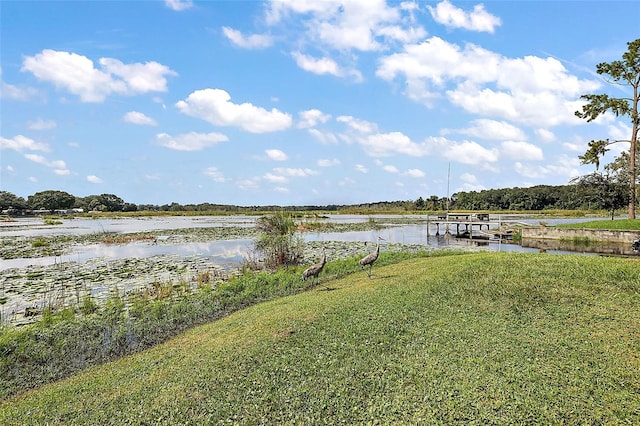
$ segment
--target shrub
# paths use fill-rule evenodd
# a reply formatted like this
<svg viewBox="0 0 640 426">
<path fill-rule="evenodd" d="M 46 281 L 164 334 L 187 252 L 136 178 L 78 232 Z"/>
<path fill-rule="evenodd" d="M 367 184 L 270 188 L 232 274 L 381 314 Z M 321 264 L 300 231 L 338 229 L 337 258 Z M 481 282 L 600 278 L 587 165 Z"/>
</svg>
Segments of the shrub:
<svg viewBox="0 0 640 426">
<path fill-rule="evenodd" d="M 283 212 L 276 212 L 276 213 L 259 218 L 257 222 L 257 227 L 260 233 L 254 242 L 255 249 L 261 254 L 265 267 L 273 269 L 282 266 L 298 265 L 302 258 L 304 243 L 301 237 L 295 233 L 297 228 L 290 214 Z"/>
</svg>

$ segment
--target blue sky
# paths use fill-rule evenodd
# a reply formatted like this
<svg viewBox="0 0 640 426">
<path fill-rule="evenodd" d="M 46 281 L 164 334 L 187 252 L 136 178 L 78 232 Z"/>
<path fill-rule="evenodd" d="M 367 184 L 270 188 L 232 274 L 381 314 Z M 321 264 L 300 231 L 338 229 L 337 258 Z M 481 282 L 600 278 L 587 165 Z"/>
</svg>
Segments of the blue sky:
<svg viewBox="0 0 640 426">
<path fill-rule="evenodd" d="M 607 115 L 589 124 L 575 117 L 582 94 L 603 92 L 625 97 L 624 89 L 606 84 L 595 72 L 596 63 L 620 59 L 629 42 L 640 37 L 640 2 L 632 1 L 400 1 L 364 0 L 342 1 L 296 0 L 266 1 L 1 1 L 0 6 L 1 32 L 0 189 L 24 197 L 50 188 L 81 196 L 111 192 L 132 203 L 217 203 L 243 205 L 322 205 L 417 199 L 450 193 L 497 188 L 568 184 L 570 178 L 593 171 L 593 166 L 580 166 L 578 158 L 591 138 L 629 139 L 630 123 Z M 608 158 L 629 147 L 618 143 Z"/>
</svg>

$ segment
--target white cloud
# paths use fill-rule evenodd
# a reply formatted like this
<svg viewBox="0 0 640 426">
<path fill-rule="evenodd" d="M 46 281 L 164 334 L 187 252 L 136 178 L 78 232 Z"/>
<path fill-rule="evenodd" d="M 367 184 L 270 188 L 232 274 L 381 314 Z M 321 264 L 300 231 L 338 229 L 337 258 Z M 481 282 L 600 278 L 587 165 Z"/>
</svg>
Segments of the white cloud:
<svg viewBox="0 0 640 426">
<path fill-rule="evenodd" d="M 287 154 L 280 150 L 276 149 L 269 149 L 265 151 L 268 159 L 275 161 L 284 161 L 288 159 L 288 158 Z"/>
<path fill-rule="evenodd" d="M 394 174 L 399 172 L 399 171 L 396 166 L 390 165 L 384 165 L 383 164 L 382 169 L 390 173 L 394 173 Z"/>
<path fill-rule="evenodd" d="M 477 178 L 475 175 L 468 173 L 463 173 L 463 174 L 459 176 L 459 179 L 466 183 L 475 185 L 479 183 Z"/>
<path fill-rule="evenodd" d="M 35 97 L 36 93 L 35 89 L 16 86 L 5 82 L 4 80 L 0 80 L 0 99 L 8 99 L 20 101 L 27 101 Z M 0 66 L 0 78 L 2 75 L 2 69 Z"/>
<path fill-rule="evenodd" d="M 359 140 L 359 142 L 363 147 L 364 151 L 371 156 L 378 157 L 389 156 L 398 153 L 417 157 L 427 155 L 431 150 L 430 146 L 426 143 L 416 143 L 410 140 L 410 138 L 400 132 L 392 132 L 388 133 L 381 133 L 369 135 Z"/>
<path fill-rule="evenodd" d="M 268 35 L 254 34 L 246 36 L 239 31 L 225 26 L 222 29 L 225 36 L 235 45 L 242 48 L 251 49 L 263 49 L 271 46 L 273 43 L 272 37 Z"/>
<path fill-rule="evenodd" d="M 182 11 L 191 8 L 193 5 L 192 0 L 165 0 L 165 5 L 169 8 L 175 11 Z"/>
<path fill-rule="evenodd" d="M 217 168 L 212 166 L 213 167 L 209 167 L 204 171 L 204 175 L 208 177 L 214 181 L 220 183 L 224 183 L 227 179 L 224 177 L 224 173 Z"/>
<path fill-rule="evenodd" d="M 481 191 L 486 189 L 479 181 L 477 177 L 471 173 L 465 172 L 458 177 L 464 183 L 453 192 L 462 192 Z"/>
<path fill-rule="evenodd" d="M 273 183 L 284 183 L 288 182 L 288 178 L 285 176 L 276 174 L 269 172 L 262 177 L 266 180 Z"/>
<path fill-rule="evenodd" d="M 49 161 L 43 156 L 36 154 L 24 154 L 24 157 L 33 162 L 44 165 L 46 167 L 54 169 L 54 173 L 58 175 L 67 175 L 71 173 L 67 168 L 66 163 L 62 160 L 57 160 Z"/>
<path fill-rule="evenodd" d="M 551 142 L 555 140 L 555 134 L 551 131 L 547 129 L 540 128 L 535 130 L 535 134 L 539 137 L 538 138 L 544 142 Z"/>
<path fill-rule="evenodd" d="M 291 127 L 292 119 L 290 115 L 274 108 L 269 111 L 263 108 L 255 106 L 249 103 L 235 104 L 230 101 L 231 97 L 227 92 L 221 89 L 205 89 L 194 91 L 185 100 L 177 102 L 176 106 L 182 113 L 202 119 L 212 124 L 220 126 L 234 126 L 253 133 L 263 133 L 283 130 Z"/>
<path fill-rule="evenodd" d="M 475 142 L 466 140 L 461 142 L 452 141 L 445 138 L 430 138 L 436 148 L 436 152 L 438 152 L 445 158 L 451 161 L 455 161 L 460 163 L 472 165 L 497 162 L 499 159 L 499 152 L 496 148 L 488 149 Z"/>
<path fill-rule="evenodd" d="M 96 184 L 100 184 L 103 183 L 103 180 L 97 176 L 93 175 L 88 175 L 86 178 L 88 182 Z"/>
<path fill-rule="evenodd" d="M 313 109 L 300 112 L 299 115 L 298 128 L 308 128 L 315 127 L 319 123 L 325 123 L 331 118 L 331 114 L 326 114 L 321 111 L 317 109 Z"/>
<path fill-rule="evenodd" d="M 289 181 L 289 178 L 303 178 L 319 174 L 315 171 L 307 168 L 275 168 L 270 172 L 267 173 L 262 177 L 266 180 L 273 183 L 285 183 Z"/>
<path fill-rule="evenodd" d="M 626 123 L 618 121 L 613 123 L 608 126 L 608 138 L 614 141 L 630 141 L 632 133 L 632 127 Z"/>
<path fill-rule="evenodd" d="M 543 151 L 537 146 L 526 142 L 509 141 L 505 141 L 501 143 L 502 156 L 512 159 L 516 159 L 528 161 L 539 161 L 544 159 Z"/>
<path fill-rule="evenodd" d="M 426 175 L 422 170 L 416 169 L 410 169 L 406 171 L 405 174 L 406 175 L 413 178 L 422 178 L 426 176 Z"/>
<path fill-rule="evenodd" d="M 349 128 L 358 132 L 363 133 L 371 133 L 377 131 L 378 128 L 376 124 L 368 121 L 358 119 L 351 116 L 340 116 L 335 119 L 339 122 L 346 124 Z"/>
<path fill-rule="evenodd" d="M 522 176 L 527 178 L 538 179 L 550 176 L 556 177 L 563 177 L 567 180 L 582 174 L 579 169 L 579 159 L 576 157 L 569 157 L 562 155 L 556 159 L 556 164 L 535 165 L 519 162 L 514 162 L 514 170 Z"/>
<path fill-rule="evenodd" d="M 317 172 L 311 169 L 305 168 L 274 168 L 273 171 L 278 174 L 285 176 L 292 177 L 306 177 L 319 174 Z"/>
<path fill-rule="evenodd" d="M 323 132 L 317 129 L 308 129 L 308 133 L 316 139 L 323 144 L 338 144 L 338 137 L 334 134 L 330 132 Z"/>
<path fill-rule="evenodd" d="M 496 27 L 501 25 L 501 19 L 495 16 L 486 11 L 483 4 L 475 5 L 472 12 L 467 12 L 451 4 L 448 0 L 444 0 L 437 4 L 435 8 L 430 6 L 426 6 L 435 21 L 450 28 L 461 28 L 474 31 L 494 33 Z"/>
<path fill-rule="evenodd" d="M 280 0 L 270 2 L 267 9 L 266 20 L 268 24 L 273 25 L 295 14 L 295 19 L 302 21 L 308 30 L 306 36 L 307 42 L 341 51 L 356 50 L 367 52 L 384 49 L 385 41 L 408 42 L 423 38 L 427 32 L 421 27 L 416 26 L 413 14 L 417 7 L 409 7 L 407 2 L 401 3 L 397 8 L 383 0 L 356 0 L 335 2 L 331 1 L 303 1 Z"/>
<path fill-rule="evenodd" d="M 22 135 L 18 135 L 10 139 L 2 137 L 0 137 L 0 149 L 10 149 L 18 151 L 28 150 L 31 151 L 48 151 L 50 150 L 49 146 L 45 143 L 37 142 L 29 138 Z"/>
<path fill-rule="evenodd" d="M 352 77 L 357 82 L 361 82 L 363 78 L 361 73 L 359 71 L 352 69 L 345 69 L 339 66 L 337 62 L 327 57 L 317 58 L 298 52 L 293 52 L 292 55 L 298 66 L 302 69 L 309 72 L 320 75 L 328 74 L 338 77 Z"/>
<path fill-rule="evenodd" d="M 356 164 L 358 165 L 355 165 L 354 169 L 359 172 L 364 174 L 368 173 L 368 168 L 365 166 L 361 164 Z"/>
<path fill-rule="evenodd" d="M 597 81 L 581 80 L 569 73 L 559 60 L 552 58 L 542 58 L 531 56 L 520 58 L 509 58 L 471 44 L 461 47 L 437 37 L 432 37 L 419 44 L 405 45 L 404 51 L 381 58 L 375 74 L 382 79 L 392 80 L 401 74 L 405 78 L 407 88 L 405 94 L 411 98 L 429 106 L 444 93 L 450 102 L 463 108 L 468 112 L 482 116 L 498 118 L 543 128 L 561 124 L 576 124 L 581 121 L 573 114 L 581 104 L 578 97 L 597 88 L 601 85 Z"/>
<path fill-rule="evenodd" d="M 525 140 L 527 135 L 519 128 L 512 125 L 504 121 L 499 121 L 488 119 L 476 119 L 471 122 L 471 126 L 467 128 L 453 131 L 453 132 L 484 139 L 495 140 Z"/>
<path fill-rule="evenodd" d="M 40 118 L 36 119 L 38 120 L 28 122 L 28 128 L 31 130 L 37 130 L 35 131 L 44 130 L 48 130 L 56 128 L 57 124 L 54 120 L 44 120 Z"/>
<path fill-rule="evenodd" d="M 238 187 L 242 190 L 255 190 L 259 188 L 259 178 L 249 178 L 247 179 L 242 179 L 238 180 L 235 182 Z"/>
<path fill-rule="evenodd" d="M 228 140 L 228 136 L 218 133 L 209 133 L 205 134 L 201 133 L 191 132 L 189 133 L 172 136 L 166 133 L 161 133 L 156 135 L 156 143 L 161 146 L 171 149 L 182 151 L 198 151 Z"/>
<path fill-rule="evenodd" d="M 169 68 L 156 62 L 125 64 L 116 59 L 108 58 L 102 58 L 98 61 L 102 69 L 95 68 L 92 60 L 79 54 L 46 49 L 34 56 L 26 56 L 21 70 L 30 72 L 39 80 L 51 82 L 57 87 L 68 91 L 80 97 L 81 102 L 102 102 L 108 96 L 114 93 L 130 96 L 155 91 L 167 91 L 167 76 L 173 76 L 178 75 Z"/>
<path fill-rule="evenodd" d="M 125 114 L 123 118 L 124 121 L 134 124 L 141 125 L 157 126 L 157 122 L 153 119 L 147 116 L 143 113 L 136 111 L 130 111 Z"/>
<path fill-rule="evenodd" d="M 317 163 L 319 167 L 330 167 L 337 166 L 341 164 L 341 160 L 334 158 L 332 159 L 318 159 Z"/>
</svg>

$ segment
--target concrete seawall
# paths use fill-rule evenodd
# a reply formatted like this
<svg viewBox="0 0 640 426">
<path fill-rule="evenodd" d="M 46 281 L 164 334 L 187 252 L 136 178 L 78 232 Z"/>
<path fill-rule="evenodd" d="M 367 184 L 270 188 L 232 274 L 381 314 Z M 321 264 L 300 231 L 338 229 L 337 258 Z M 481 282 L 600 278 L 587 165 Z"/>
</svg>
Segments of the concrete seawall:
<svg viewBox="0 0 640 426">
<path fill-rule="evenodd" d="M 593 229 L 571 229 L 548 227 L 538 227 L 534 228 L 521 228 L 522 240 L 534 239 L 541 240 L 541 239 L 560 240 L 587 239 L 590 241 L 596 241 L 611 242 L 626 243 L 630 244 L 640 236 L 640 231 L 605 230 Z"/>
</svg>

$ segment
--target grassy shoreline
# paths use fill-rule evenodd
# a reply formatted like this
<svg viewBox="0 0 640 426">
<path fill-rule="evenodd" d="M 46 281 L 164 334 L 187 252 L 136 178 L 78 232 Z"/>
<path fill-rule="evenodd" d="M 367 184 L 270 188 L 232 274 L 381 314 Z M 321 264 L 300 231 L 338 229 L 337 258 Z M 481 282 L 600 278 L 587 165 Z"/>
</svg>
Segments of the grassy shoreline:
<svg viewBox="0 0 640 426">
<path fill-rule="evenodd" d="M 50 384 L 0 403 L 0 423 L 137 424 L 268 423 L 409 423 L 448 424 L 491 423 L 638 424 L 640 420 L 640 266 L 636 259 L 513 253 L 478 253 L 461 255 L 415 258 L 374 268 L 374 280 L 361 273 L 337 273 L 335 279 L 323 281 L 335 290 L 316 289 L 263 303 L 187 331 L 159 346 L 85 371 L 60 382 Z"/>
</svg>

